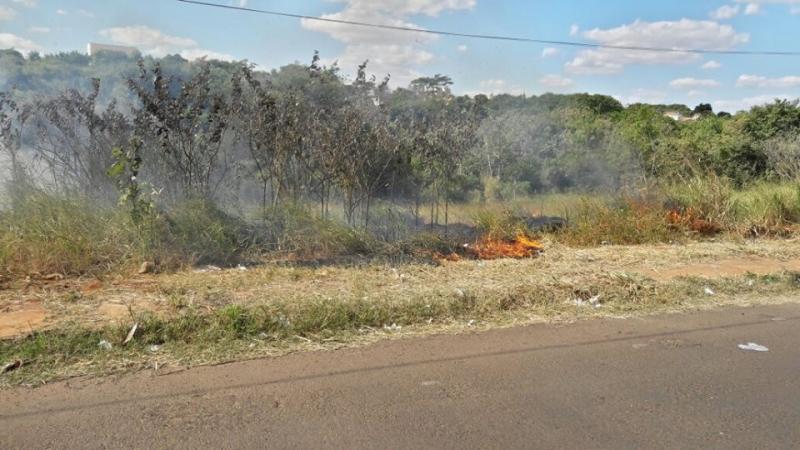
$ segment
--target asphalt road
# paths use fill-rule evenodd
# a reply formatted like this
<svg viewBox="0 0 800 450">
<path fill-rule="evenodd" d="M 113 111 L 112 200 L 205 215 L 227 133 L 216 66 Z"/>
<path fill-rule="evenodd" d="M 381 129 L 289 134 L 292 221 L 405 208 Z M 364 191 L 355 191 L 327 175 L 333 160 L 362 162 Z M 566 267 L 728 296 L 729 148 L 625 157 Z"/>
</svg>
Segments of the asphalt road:
<svg viewBox="0 0 800 450">
<path fill-rule="evenodd" d="M 785 305 L 623 320 L 600 320 L 562 326 L 544 325 L 471 334 L 386 342 L 365 348 L 313 353 L 202 368 L 158 376 L 147 373 L 108 379 L 78 380 L 31 389 L 0 391 L 0 448 L 352 448 L 725 448 L 800 448 L 800 305 Z M 748 352 L 736 346 L 750 341 L 769 347 L 768 353 Z"/>
</svg>

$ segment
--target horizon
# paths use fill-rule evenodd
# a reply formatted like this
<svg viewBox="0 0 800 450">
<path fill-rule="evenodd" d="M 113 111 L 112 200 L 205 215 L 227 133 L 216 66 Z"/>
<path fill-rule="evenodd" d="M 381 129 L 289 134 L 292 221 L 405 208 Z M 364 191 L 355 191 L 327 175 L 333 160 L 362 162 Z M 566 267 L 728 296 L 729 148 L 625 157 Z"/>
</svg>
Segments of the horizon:
<svg viewBox="0 0 800 450">
<path fill-rule="evenodd" d="M 369 59 L 368 71 L 379 78 L 391 74 L 393 87 L 404 87 L 414 78 L 441 73 L 454 79 L 453 92 L 459 95 L 496 94 L 527 95 L 584 93 L 610 95 L 626 105 L 635 103 L 695 105 L 708 102 L 717 111 L 734 112 L 776 100 L 800 98 L 800 77 L 794 69 L 798 57 L 781 57 L 640 52 L 603 49 L 580 49 L 525 43 L 491 42 L 475 39 L 434 36 L 273 17 L 239 11 L 222 10 L 177 2 L 138 2 L 122 0 L 111 5 L 81 0 L 56 2 L 52 0 L 3 0 L 0 4 L 0 47 L 31 53 L 83 52 L 89 42 L 137 47 L 142 54 L 157 57 L 175 53 L 189 60 L 205 57 L 230 61 L 247 60 L 267 71 L 308 59 L 318 49 L 326 66 L 337 62 L 343 73 L 351 75 L 359 63 Z M 776 1 L 771 0 L 688 2 L 643 5 L 627 0 L 614 0 L 599 11 L 584 1 L 559 4 L 513 0 L 490 3 L 483 0 L 442 0 L 371 2 L 352 0 L 294 2 L 257 0 L 218 1 L 222 4 L 242 6 L 331 18 L 441 30 L 519 36 L 614 45 L 635 45 L 741 51 L 766 50 L 790 50 L 778 36 L 799 36 L 795 26 L 800 16 L 800 0 Z"/>
</svg>

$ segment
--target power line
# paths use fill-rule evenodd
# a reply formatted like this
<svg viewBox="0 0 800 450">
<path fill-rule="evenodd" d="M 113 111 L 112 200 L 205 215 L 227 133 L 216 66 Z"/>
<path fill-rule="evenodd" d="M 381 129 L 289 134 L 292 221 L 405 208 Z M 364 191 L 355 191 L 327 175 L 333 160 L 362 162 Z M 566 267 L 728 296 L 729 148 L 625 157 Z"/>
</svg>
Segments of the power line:
<svg viewBox="0 0 800 450">
<path fill-rule="evenodd" d="M 683 53 L 717 55 L 783 56 L 800 56 L 800 51 L 772 51 L 722 50 L 691 48 L 676 48 L 637 46 L 613 45 L 573 41 L 551 40 L 522 37 L 478 34 L 397 26 L 312 16 L 275 11 L 220 4 L 196 0 L 176 0 L 183 3 L 275 16 L 346 25 L 397 31 L 476 39 L 544 44 L 548 45 L 603 49 L 672 53 Z"/>
</svg>

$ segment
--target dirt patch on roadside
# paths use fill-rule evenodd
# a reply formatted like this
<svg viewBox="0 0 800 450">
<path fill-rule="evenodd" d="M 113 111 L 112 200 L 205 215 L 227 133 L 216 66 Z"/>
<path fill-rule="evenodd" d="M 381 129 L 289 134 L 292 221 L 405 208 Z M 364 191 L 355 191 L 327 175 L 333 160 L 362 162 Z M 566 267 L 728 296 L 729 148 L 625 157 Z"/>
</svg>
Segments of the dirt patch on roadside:
<svg viewBox="0 0 800 450">
<path fill-rule="evenodd" d="M 13 337 L 29 333 L 34 330 L 40 329 L 44 326 L 46 319 L 46 311 L 39 301 L 24 303 L 20 308 L 14 309 L 7 307 L 6 310 L 0 310 L 0 339 Z"/>
<path fill-rule="evenodd" d="M 669 281 L 681 277 L 723 278 L 744 275 L 750 273 L 760 275 L 765 275 L 787 271 L 800 271 L 800 259 L 783 260 L 760 257 L 740 257 L 709 262 L 689 264 L 683 266 L 660 269 L 653 269 L 642 274 L 659 281 Z"/>
<path fill-rule="evenodd" d="M 99 305 L 96 310 L 96 315 L 100 321 L 108 323 L 113 323 L 117 324 L 127 322 L 133 319 L 131 313 L 140 313 L 144 311 L 148 311 L 154 313 L 158 313 L 162 309 L 150 301 L 138 301 L 127 304 L 116 302 L 106 302 Z"/>
</svg>

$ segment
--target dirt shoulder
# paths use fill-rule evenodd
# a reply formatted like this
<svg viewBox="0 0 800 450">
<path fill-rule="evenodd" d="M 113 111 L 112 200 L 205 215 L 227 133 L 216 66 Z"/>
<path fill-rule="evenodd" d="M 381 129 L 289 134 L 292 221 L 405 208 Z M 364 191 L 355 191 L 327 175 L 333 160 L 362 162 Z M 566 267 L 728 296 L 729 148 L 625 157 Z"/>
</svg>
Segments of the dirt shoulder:
<svg viewBox="0 0 800 450">
<path fill-rule="evenodd" d="M 726 305 L 794 301 L 797 285 L 795 271 L 800 272 L 800 241 L 753 241 L 647 246 L 611 246 L 588 249 L 576 249 L 550 244 L 542 255 L 534 259 L 444 262 L 440 266 L 371 264 L 351 267 L 288 267 L 271 264 L 223 270 L 207 268 L 171 274 L 140 275 L 105 279 L 32 280 L 6 284 L 0 295 L 0 359 L 30 359 L 28 375 L 36 375 L 36 365 L 49 368 L 42 380 L 87 373 L 135 369 L 155 364 L 179 366 L 209 363 L 304 350 L 354 345 L 394 337 L 516 325 L 545 321 L 569 321 L 592 317 L 616 317 Z M 130 348 L 120 344 L 133 324 L 141 325 Z M 104 353 L 96 347 L 105 339 L 114 349 Z M 4 377 L 17 383 L 27 377 Z"/>
</svg>

